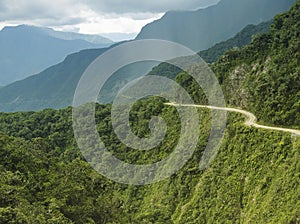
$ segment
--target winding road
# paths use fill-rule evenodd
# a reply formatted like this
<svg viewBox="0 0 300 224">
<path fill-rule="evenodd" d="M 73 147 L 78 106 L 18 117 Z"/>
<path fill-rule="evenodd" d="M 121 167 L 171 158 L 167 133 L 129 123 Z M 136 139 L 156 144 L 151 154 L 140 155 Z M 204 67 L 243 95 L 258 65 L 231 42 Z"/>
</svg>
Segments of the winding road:
<svg viewBox="0 0 300 224">
<path fill-rule="evenodd" d="M 288 132 L 295 135 L 300 136 L 300 130 L 295 129 L 291 129 L 278 127 L 267 126 L 258 124 L 256 122 L 257 119 L 255 115 L 247 111 L 239 109 L 234 108 L 222 107 L 209 106 L 205 105 L 185 104 L 169 103 L 165 103 L 166 105 L 175 106 L 189 107 L 206 108 L 214 110 L 221 110 L 239 113 L 245 115 L 247 118 L 246 122 L 245 120 L 245 125 L 251 127 L 255 127 L 255 128 L 271 130 L 277 131 Z"/>
</svg>

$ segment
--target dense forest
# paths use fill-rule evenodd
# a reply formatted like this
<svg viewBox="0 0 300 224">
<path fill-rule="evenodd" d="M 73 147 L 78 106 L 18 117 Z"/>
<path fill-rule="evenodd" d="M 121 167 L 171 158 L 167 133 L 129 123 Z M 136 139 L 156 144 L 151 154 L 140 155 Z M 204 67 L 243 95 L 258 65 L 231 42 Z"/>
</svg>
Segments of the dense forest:
<svg viewBox="0 0 300 224">
<path fill-rule="evenodd" d="M 264 122 L 273 124 L 294 126 L 299 128 L 300 120 L 300 97 L 300 74 L 300 50 L 300 23 L 299 2 L 298 0 L 292 10 L 288 13 L 276 16 L 271 27 L 271 32 L 259 35 L 253 39 L 252 43 L 241 50 L 232 50 L 225 54 L 213 67 L 213 68 L 224 88 L 223 89 L 229 104 L 246 108 L 252 111 Z"/>
<path fill-rule="evenodd" d="M 100 175 L 86 162 L 77 146 L 72 129 L 72 107 L 59 110 L 48 109 L 38 112 L 0 113 L 0 223 L 54 223 L 190 223 L 300 223 L 300 217 L 300 165 L 299 161 L 300 145 L 300 138 L 286 133 L 247 127 L 243 124 L 245 117 L 232 113 L 228 114 L 226 133 L 218 155 L 206 170 L 199 170 L 199 163 L 208 139 L 211 113 L 208 109 L 198 109 L 201 120 L 199 141 L 195 152 L 187 164 L 179 171 L 163 181 L 154 184 L 142 186 L 134 186 L 116 183 Z M 300 1 L 298 0 L 289 12 L 275 17 L 270 32 L 255 36 L 251 43 L 242 49 L 233 49 L 226 53 L 216 62 L 211 65 L 222 86 L 228 105 L 245 108 L 255 113 L 263 123 L 294 127 L 300 129 L 300 89 L 299 51 L 300 21 Z M 130 115 L 130 122 L 133 132 L 140 137 L 146 137 L 150 134 L 149 121 L 152 116 L 162 116 L 168 125 L 167 135 L 163 142 L 152 150 L 146 151 L 132 150 L 121 143 L 113 131 L 111 120 L 111 105 L 96 105 L 96 116 L 97 130 L 110 151 L 118 158 L 132 163 L 145 164 L 160 160 L 166 156 L 177 142 L 180 125 L 178 114 L 175 108 L 164 104 L 165 100 L 157 96 L 135 102 Z M 188 90 L 197 102 L 203 102 L 202 93 L 197 90 L 193 79 L 181 71 L 175 80 Z M 170 67 L 169 74 L 179 72 Z"/>
<path fill-rule="evenodd" d="M 1 130 L 13 137 L 4 134 L 0 134 L 1 162 L 1 196 L 0 223 L 173 223 L 210 223 L 226 221 L 248 223 L 256 222 L 295 223 L 299 221 L 299 161 L 300 140 L 279 132 L 265 131 L 245 127 L 242 123 L 244 118 L 232 114 L 228 121 L 228 127 L 224 142 L 216 159 L 207 170 L 201 171 L 198 167 L 201 156 L 207 142 L 208 131 L 204 124 L 210 123 L 209 111 L 200 111 L 202 116 L 201 135 L 196 151 L 191 159 L 182 170 L 163 181 L 155 184 L 143 186 L 134 186 L 119 184 L 105 178 L 91 168 L 83 159 L 72 136 L 71 107 L 60 111 L 50 110 L 34 113 L 1 114 Z M 163 100 L 154 98 L 140 102 L 135 105 L 136 111 L 132 116 L 139 117 L 139 122 L 132 121 L 134 129 L 139 136 L 147 135 L 147 122 L 154 113 L 161 114 L 172 128 L 163 144 L 155 149 L 144 153 L 128 149 L 118 141 L 112 130 L 110 119 L 110 105 L 98 106 L 96 115 L 98 131 L 104 136 L 103 141 L 109 142 L 109 150 L 120 149 L 114 152 L 119 158 L 132 162 L 141 164 L 155 161 L 164 158 L 174 141 L 179 126 L 173 108 L 164 105 Z"/>
</svg>

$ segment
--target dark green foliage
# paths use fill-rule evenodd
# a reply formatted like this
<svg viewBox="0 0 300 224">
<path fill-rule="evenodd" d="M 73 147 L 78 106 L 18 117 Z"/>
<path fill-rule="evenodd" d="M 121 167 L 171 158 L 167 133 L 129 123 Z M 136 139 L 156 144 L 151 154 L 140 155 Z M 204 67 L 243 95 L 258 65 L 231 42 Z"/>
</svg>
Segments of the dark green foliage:
<svg viewBox="0 0 300 224">
<path fill-rule="evenodd" d="M 300 72 L 299 68 L 300 60 L 300 43 L 299 39 L 300 33 L 300 19 L 299 1 L 297 1 L 290 12 L 279 15 L 275 17 L 271 32 L 256 36 L 250 45 L 240 50 L 233 50 L 227 53 L 216 63 L 212 67 L 223 86 L 227 101 L 234 106 L 240 106 L 252 111 L 257 115 L 259 119 L 267 123 L 271 123 L 279 125 L 287 125 L 299 127 L 300 121 L 300 105 L 299 101 L 300 91 Z"/>
<path fill-rule="evenodd" d="M 151 75 L 164 76 L 171 79 L 174 79 L 178 73 L 180 73 L 182 70 L 179 68 L 166 62 L 164 62 L 155 67 L 150 71 L 148 75 Z"/>
<path fill-rule="evenodd" d="M 103 190 L 108 182 L 90 168 L 88 164 L 83 161 L 76 159 L 69 163 L 65 163 L 50 153 L 48 153 L 47 142 L 42 139 L 33 139 L 29 141 L 16 138 L 9 138 L 1 133 L 0 137 L 1 171 L 0 189 L 1 193 L 0 208 L 0 223 L 75 223 L 95 223 L 91 221 L 96 219 L 97 223 L 105 223 L 110 220 L 117 221 L 116 217 L 112 218 L 109 214 L 119 209 L 111 196 Z M 120 221 L 125 217 L 120 216 Z"/>
<path fill-rule="evenodd" d="M 155 184 L 137 187 L 117 184 L 96 173 L 82 158 L 77 147 L 73 145 L 74 139 L 70 134 L 72 130 L 70 122 L 71 110 L 67 109 L 58 111 L 48 110 L 36 113 L 1 114 L 1 129 L 13 136 L 22 136 L 23 130 L 31 126 L 27 122 L 28 118 L 44 138 L 33 137 L 27 140 L 0 134 L 0 165 L 1 179 L 0 218 L 3 223 L 165 223 L 189 223 L 236 222 L 249 223 L 254 220 L 261 222 L 286 223 L 299 221 L 299 187 L 297 183 L 299 176 L 299 158 L 300 143 L 298 138 L 291 139 L 289 135 L 270 131 L 262 131 L 242 126 L 243 118 L 233 115 L 229 118 L 227 133 L 218 156 L 207 170 L 201 171 L 198 167 L 201 156 L 206 144 L 211 114 L 205 110 L 199 110 L 201 119 L 201 134 L 196 152 L 182 170 L 163 181 Z M 111 129 L 110 116 L 110 106 L 97 106 L 96 118 L 99 132 L 110 150 L 119 158 L 132 163 L 148 163 L 165 157 L 178 137 L 177 130 L 180 126 L 174 108 L 163 106 L 161 99 L 149 99 L 137 103 L 132 110 L 131 120 L 133 131 L 142 137 L 147 133 L 147 122 L 151 116 L 160 114 L 164 117 L 171 128 L 163 144 L 156 149 L 143 153 L 125 148 L 118 142 Z M 59 132 L 67 139 L 63 144 L 53 142 L 48 136 L 52 136 L 56 131 L 54 124 L 59 128 L 65 128 Z M 12 117 L 18 121 L 12 124 L 7 123 Z M 13 126 L 20 127 L 16 129 L 7 128 Z M 53 116 L 57 118 L 56 122 L 52 121 Z"/>
</svg>

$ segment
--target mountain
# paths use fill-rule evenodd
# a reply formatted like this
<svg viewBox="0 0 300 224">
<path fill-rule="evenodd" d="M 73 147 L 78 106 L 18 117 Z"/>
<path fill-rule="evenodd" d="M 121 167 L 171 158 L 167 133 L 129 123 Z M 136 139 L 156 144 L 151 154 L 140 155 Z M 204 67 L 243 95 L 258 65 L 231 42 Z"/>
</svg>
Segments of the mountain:
<svg viewBox="0 0 300 224">
<path fill-rule="evenodd" d="M 257 25 L 248 25 L 233 37 L 225 41 L 221 42 L 206 50 L 198 52 L 198 55 L 207 63 L 213 63 L 217 61 L 224 53 L 234 48 L 241 48 L 248 44 L 250 44 L 253 37 L 260 34 L 269 32 L 273 21 L 269 21 L 267 22 L 263 22 Z M 154 67 L 150 72 L 149 75 L 162 75 L 172 79 L 174 79 L 181 70 L 174 66 L 167 63 L 160 63 L 159 65 Z"/>
<path fill-rule="evenodd" d="M 264 22 L 257 25 L 253 25 L 253 24 L 247 26 L 233 37 L 226 41 L 221 42 L 206 50 L 200 51 L 199 54 L 203 60 L 207 62 L 208 63 L 212 63 L 216 61 L 227 51 L 232 49 L 233 48 L 241 48 L 250 43 L 253 37 L 254 36 L 259 34 L 266 33 L 270 31 L 271 23 L 272 25 L 273 21 L 267 21 L 269 22 Z"/>
<path fill-rule="evenodd" d="M 176 42 L 186 46 L 198 52 L 198 51 L 207 49 L 215 44 L 230 38 L 247 25 L 250 24 L 257 24 L 272 19 L 275 14 L 288 10 L 295 0 L 221 0 L 218 4 L 204 9 L 200 9 L 196 11 L 171 11 L 166 13 L 162 18 L 151 23 L 142 28 L 136 39 L 161 39 Z"/>
<path fill-rule="evenodd" d="M 106 48 L 83 50 L 77 53 L 72 54 L 66 57 L 64 61 L 56 65 L 52 66 L 38 74 L 29 77 L 23 80 L 15 82 L 0 89 L 0 111 L 19 111 L 38 110 L 46 108 L 63 108 L 71 105 L 76 88 L 79 81 L 86 68 L 99 56 L 116 45 Z M 100 100 L 105 103 L 110 102 L 117 91 L 129 81 L 141 75 L 149 72 L 153 66 L 157 65 L 157 63 L 151 62 L 143 62 L 125 66 L 118 71 L 108 80 L 101 93 Z"/>
<path fill-rule="evenodd" d="M 63 108 L 71 105 L 76 86 L 83 72 L 89 64 L 107 49 L 101 49 L 97 50 L 86 50 L 70 55 L 60 64 L 53 66 L 38 74 L 7 86 L 0 90 L 0 111 L 19 111 L 38 110 L 46 108 Z M 150 75 L 163 75 L 172 79 L 180 70 L 166 63 L 162 63 L 158 65 L 151 63 L 142 63 L 144 64 L 128 66 L 112 77 L 102 92 L 103 96 L 100 102 L 107 103 L 112 102 L 117 91 L 129 81 L 143 73 L 149 72 Z M 250 43 L 251 39 L 254 34 L 268 32 L 271 22 L 265 22 L 258 25 L 250 25 L 238 33 L 235 37 L 216 45 L 209 49 L 199 53 L 206 61 L 213 62 L 226 51 L 236 47 L 241 47 Z"/>
<path fill-rule="evenodd" d="M 63 108 L 71 105 L 76 86 L 83 72 L 89 64 L 107 49 L 93 50 L 86 50 L 70 55 L 61 63 L 51 67 L 36 75 L 11 84 L 0 90 L 0 111 L 17 111 L 38 110 L 46 108 Z M 135 64 L 122 70 L 111 78 L 106 87 L 102 92 L 104 97 L 100 101 L 106 103 L 112 102 L 117 90 L 129 81 L 143 73 L 149 72 L 150 75 L 163 75 L 173 79 L 179 70 L 168 64 L 163 63 L 158 66 L 152 63 L 144 63 L 139 65 Z M 248 26 L 240 32 L 233 38 L 219 44 L 207 50 L 200 53 L 201 57 L 210 62 L 215 59 L 226 51 L 234 47 L 241 47 L 249 43 L 253 35 L 259 33 L 269 31 L 270 21 L 256 26 L 252 25 Z"/>
<path fill-rule="evenodd" d="M 52 66 L 38 74 L 27 78 L 23 80 L 15 82 L 2 88 L 0 95 L 0 104 L 1 110 L 11 111 L 26 110 L 38 110 L 42 108 L 52 107 L 53 108 L 62 108 L 71 105 L 74 92 L 81 76 L 90 63 L 94 60 L 101 54 L 107 50 L 107 48 L 103 48 L 101 49 L 84 50 L 67 56 L 64 61 L 56 65 Z"/>
<path fill-rule="evenodd" d="M 85 50 L 81 52 L 70 55 L 62 62 L 36 75 L 23 80 L 19 81 L 0 89 L 0 111 L 19 111 L 38 110 L 46 108 L 63 108 L 71 105 L 76 86 L 83 72 L 91 62 L 108 49 L 100 49 L 98 50 Z M 163 63 L 157 67 L 154 67 L 152 71 L 150 69 L 153 64 L 147 64 L 143 69 L 142 65 L 137 68 L 131 67 L 119 72 L 108 84 L 106 89 L 102 92 L 104 96 L 101 101 L 103 103 L 109 103 L 113 99 L 116 92 L 128 81 L 149 70 L 151 75 L 162 75 L 173 79 L 179 70 L 168 64 Z M 270 22 L 266 22 L 258 25 L 249 25 L 227 41 L 218 44 L 210 48 L 199 53 L 207 62 L 213 62 L 226 51 L 236 47 L 240 48 L 249 43 L 254 34 L 263 33 L 267 32 L 270 26 Z"/>
<path fill-rule="evenodd" d="M 30 27 L 33 29 L 38 29 L 42 31 L 50 36 L 60 39 L 67 40 L 84 40 L 91 43 L 96 44 L 103 47 L 113 44 L 113 41 L 105 37 L 98 35 L 85 34 L 70 32 L 66 32 L 56 31 L 50 28 L 36 27 Z"/>
<path fill-rule="evenodd" d="M 24 25 L 13 27 L 4 27 L 0 32 L 0 85 L 6 85 L 15 81 L 23 79 L 33 74 L 40 72 L 50 66 L 61 62 L 67 55 L 84 49 L 99 48 L 111 45 L 112 41 L 102 37 L 93 35 L 85 35 L 81 34 L 60 32 L 47 28 Z"/>
<path fill-rule="evenodd" d="M 228 104 L 244 108 L 257 114 L 258 119 L 265 123 L 295 127 L 299 128 L 300 120 L 299 114 L 300 108 L 300 65 L 300 44 L 299 40 L 300 32 L 300 2 L 298 0 L 290 12 L 275 16 L 274 21 L 271 27 L 271 32 L 259 35 L 253 39 L 251 44 L 241 49 L 234 49 L 222 56 L 219 60 L 212 68 L 218 77 L 228 100 Z"/>
</svg>

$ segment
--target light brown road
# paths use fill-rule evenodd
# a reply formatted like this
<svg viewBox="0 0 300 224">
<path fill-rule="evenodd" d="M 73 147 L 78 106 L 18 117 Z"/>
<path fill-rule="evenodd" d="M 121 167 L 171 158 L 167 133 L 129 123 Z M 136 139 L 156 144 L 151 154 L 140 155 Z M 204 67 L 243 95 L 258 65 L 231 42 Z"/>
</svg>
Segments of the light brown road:
<svg viewBox="0 0 300 224">
<path fill-rule="evenodd" d="M 239 109 L 233 108 L 223 107 L 219 107 L 203 105 L 186 104 L 166 103 L 166 105 L 177 106 L 189 107 L 206 108 L 214 110 L 221 110 L 233 112 L 240 113 L 246 116 L 247 118 L 246 122 L 245 120 L 245 125 L 248 126 L 263 129 L 265 129 L 277 131 L 288 132 L 298 136 L 300 136 L 300 130 L 294 129 L 290 129 L 286 128 L 276 127 L 261 125 L 257 124 L 256 121 L 257 119 L 255 115 L 247 111 Z"/>
</svg>

